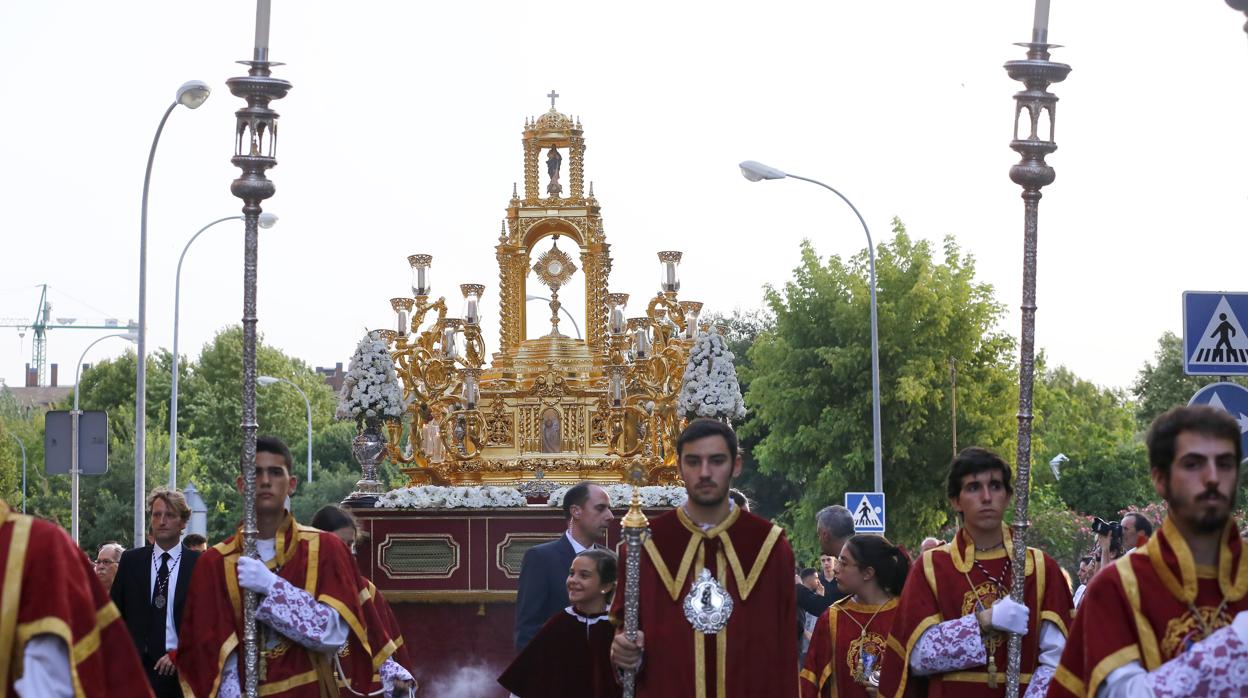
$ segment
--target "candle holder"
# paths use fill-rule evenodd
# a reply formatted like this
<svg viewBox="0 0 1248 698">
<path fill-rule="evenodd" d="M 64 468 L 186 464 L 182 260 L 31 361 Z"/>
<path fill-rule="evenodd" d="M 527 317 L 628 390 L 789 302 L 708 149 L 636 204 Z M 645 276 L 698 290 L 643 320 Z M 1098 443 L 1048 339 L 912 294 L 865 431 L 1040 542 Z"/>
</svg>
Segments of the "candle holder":
<svg viewBox="0 0 1248 698">
<path fill-rule="evenodd" d="M 414 254 L 409 256 L 408 260 L 412 270 L 412 289 L 415 297 L 427 297 L 432 291 L 430 276 L 430 268 L 432 261 L 432 256 L 428 254 Z"/>
<path fill-rule="evenodd" d="M 681 251 L 660 251 L 657 256 L 662 264 L 662 270 L 660 287 L 663 292 L 669 294 L 674 294 L 680 290 L 680 282 L 678 273 L 678 269 L 682 256 Z"/>
<path fill-rule="evenodd" d="M 415 300 L 412 298 L 401 297 L 390 299 L 391 306 L 396 315 L 396 336 L 398 341 L 405 343 L 412 329 L 409 322 L 410 314 L 415 304 Z"/>
</svg>

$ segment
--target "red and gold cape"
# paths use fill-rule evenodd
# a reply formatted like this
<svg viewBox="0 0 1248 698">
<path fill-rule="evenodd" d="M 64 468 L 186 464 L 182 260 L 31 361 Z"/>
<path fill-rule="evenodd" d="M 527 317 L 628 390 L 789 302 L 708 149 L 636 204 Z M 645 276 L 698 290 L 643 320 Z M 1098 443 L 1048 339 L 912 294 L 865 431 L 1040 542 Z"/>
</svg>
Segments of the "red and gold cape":
<svg viewBox="0 0 1248 698">
<path fill-rule="evenodd" d="M 117 609 L 100 584 L 87 559 L 62 530 L 54 524 L 29 516 L 15 513 L 0 500 L 0 611 L 0 698 L 15 695 L 13 683 L 21 677 L 27 643 L 37 635 L 53 635 L 65 642 L 70 658 L 70 675 L 76 697 L 152 696 L 145 671 Z"/>
<path fill-rule="evenodd" d="M 799 675 L 802 698 L 839 698 L 854 697 L 867 698 L 868 694 L 866 687 L 854 679 L 864 670 L 862 654 L 867 651 L 882 661 L 887 638 L 898 604 L 895 598 L 881 604 L 872 605 L 855 603 L 847 597 L 832 606 L 820 616 L 813 631 L 804 666 Z"/>
<path fill-rule="evenodd" d="M 1216 567 L 1197 566 L 1181 533 L 1168 518 L 1150 541 L 1096 575 L 1086 590 L 1050 690 L 1049 696 L 1093 696 L 1110 672 L 1133 661 L 1139 661 L 1146 671 L 1153 671 L 1185 650 L 1186 645 L 1204 638 L 1202 623 L 1211 632 L 1230 624 L 1237 613 L 1248 609 L 1248 556 L 1233 520 L 1228 521 L 1222 535 Z"/>
<path fill-rule="evenodd" d="M 965 616 L 975 611 L 977 598 L 987 607 L 998 599 L 997 587 L 987 575 L 1009 584 L 1013 574 L 1008 574 L 1007 557 L 1013 550 L 1012 536 L 1008 527 L 1003 526 L 1004 546 L 987 552 L 977 552 L 969 534 L 961 528 L 951 543 L 926 551 L 912 567 L 903 591 L 887 644 L 879 694 L 887 698 L 900 698 L 909 688 L 930 696 L 957 696 L 963 698 L 1004 695 L 1007 647 L 1006 634 L 1000 634 L 995 654 L 997 688 L 990 688 L 987 667 L 922 677 L 910 676 L 910 655 L 924 631 L 936 624 Z M 1028 547 L 1026 556 L 1024 602 L 1030 611 L 1027 634 L 1022 639 L 1020 685 L 1029 683 L 1039 658 L 1039 628 L 1042 621 L 1051 621 L 1065 636 L 1073 611 L 1072 597 L 1058 564 L 1040 550 Z"/>
<path fill-rule="evenodd" d="M 734 507 L 725 521 L 705 532 L 679 507 L 654 519 L 640 559 L 640 628 L 645 634 L 644 663 L 636 681 L 638 698 L 755 698 L 759 696 L 793 696 L 797 694 L 796 602 L 793 554 L 781 527 Z M 734 609 L 726 628 L 710 636 L 695 631 L 683 614 L 683 600 L 694 580 L 703 568 L 709 569 L 733 598 Z M 610 615 L 617 626 L 622 626 L 627 546 L 622 547 L 620 580 Z"/>
<path fill-rule="evenodd" d="M 345 655 L 339 658 L 354 690 L 366 693 L 379 666 L 395 651 L 398 642 L 388 634 L 370 599 L 368 583 L 359 574 L 346 546 L 333 534 L 300 525 L 287 513 L 276 535 L 276 557 L 267 564 L 276 574 L 338 612 L 350 629 Z M 244 678 L 245 664 L 242 660 L 243 614 L 243 591 L 238 584 L 236 565 L 242 552 L 241 531 L 205 552 L 195 566 L 181 624 L 177 665 L 183 691 L 188 697 L 216 696 L 224 664 L 231 652 L 236 652 L 240 681 Z M 264 672 L 258 684 L 264 696 L 332 698 L 338 695 L 331 659 L 282 637 L 275 648 L 261 650 Z"/>
</svg>

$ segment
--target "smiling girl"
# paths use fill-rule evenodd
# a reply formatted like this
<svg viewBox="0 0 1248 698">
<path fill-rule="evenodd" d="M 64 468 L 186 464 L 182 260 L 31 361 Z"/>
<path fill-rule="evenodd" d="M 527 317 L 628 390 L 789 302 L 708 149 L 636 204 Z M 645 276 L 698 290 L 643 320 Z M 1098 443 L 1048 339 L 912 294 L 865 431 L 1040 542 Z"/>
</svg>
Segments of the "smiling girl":
<svg viewBox="0 0 1248 698">
<path fill-rule="evenodd" d="M 909 568 L 909 561 L 904 552 L 880 535 L 860 534 L 852 537 L 844 546 L 834 566 L 835 579 L 840 590 L 851 595 L 829 607 L 818 619 L 800 678 L 801 698 L 875 696 L 879 681 L 880 662 L 901 591 Z"/>
<path fill-rule="evenodd" d="M 622 694 L 609 661 L 609 651 L 614 635 L 614 627 L 609 621 L 606 611 L 614 592 L 617 575 L 617 557 L 613 552 L 603 549 L 587 549 L 573 559 L 566 583 L 571 605 L 549 619 L 497 681 L 517 698 L 616 698 Z"/>
</svg>

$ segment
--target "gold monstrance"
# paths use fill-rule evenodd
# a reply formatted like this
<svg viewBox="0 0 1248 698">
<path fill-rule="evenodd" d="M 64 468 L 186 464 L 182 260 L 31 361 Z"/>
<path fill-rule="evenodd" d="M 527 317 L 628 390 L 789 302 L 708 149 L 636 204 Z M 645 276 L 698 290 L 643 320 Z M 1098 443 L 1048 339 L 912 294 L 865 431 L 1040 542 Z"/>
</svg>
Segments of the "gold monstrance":
<svg viewBox="0 0 1248 698">
<path fill-rule="evenodd" d="M 585 192 L 584 165 L 585 143 L 580 122 L 557 111 L 553 107 L 537 119 L 526 119 L 523 135 L 524 175 L 523 195 L 514 187 L 496 249 L 499 280 L 499 346 L 488 366 L 480 327 L 483 284 L 462 284 L 463 311 L 460 317 L 450 317 L 445 298 L 432 299 L 431 254 L 411 255 L 413 297 L 392 299 L 396 328 L 385 332 L 408 406 L 402 419 L 388 424 L 387 456 L 405 465 L 411 484 L 511 484 L 532 495 L 574 481 L 622 482 L 630 470 L 640 470 L 646 483 L 671 482 L 676 478 L 674 441 L 684 423 L 676 404 L 689 352 L 697 333 L 701 303 L 678 300 L 680 252 L 660 251 L 661 288 L 636 318 L 624 318 L 628 294 L 607 292 L 612 260 L 592 182 Z M 560 290 L 565 292 L 578 268 L 584 273 L 584 339 L 560 332 Z M 526 302 L 530 276 L 550 289 L 551 332 L 535 339 L 527 336 Z M 579 246 L 579 260 L 557 246 L 561 238 Z M 568 165 L 567 190 L 560 181 L 565 159 Z"/>
</svg>

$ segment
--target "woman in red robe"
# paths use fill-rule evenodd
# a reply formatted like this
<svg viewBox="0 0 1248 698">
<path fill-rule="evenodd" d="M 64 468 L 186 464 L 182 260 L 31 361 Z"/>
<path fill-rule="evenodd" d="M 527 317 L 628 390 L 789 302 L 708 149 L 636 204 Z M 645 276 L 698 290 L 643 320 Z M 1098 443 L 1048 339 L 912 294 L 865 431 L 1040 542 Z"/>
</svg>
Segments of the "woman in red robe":
<svg viewBox="0 0 1248 698">
<path fill-rule="evenodd" d="M 860 697 L 875 697 L 879 681 L 880 662 L 901 591 L 908 573 L 909 561 L 904 552 L 879 535 L 860 534 L 852 537 L 845 545 L 836 562 L 834 576 L 840 590 L 851 595 L 833 605 L 819 617 L 813 632 L 804 667 L 800 673 L 801 698 Z"/>
<path fill-rule="evenodd" d="M 616 585 L 617 557 L 613 552 L 603 549 L 588 549 L 574 557 L 567 581 L 570 606 L 550 618 L 497 681 L 517 698 L 619 698 L 621 691 L 610 663 L 609 654 L 615 631 L 608 618 L 607 609 Z"/>
</svg>

